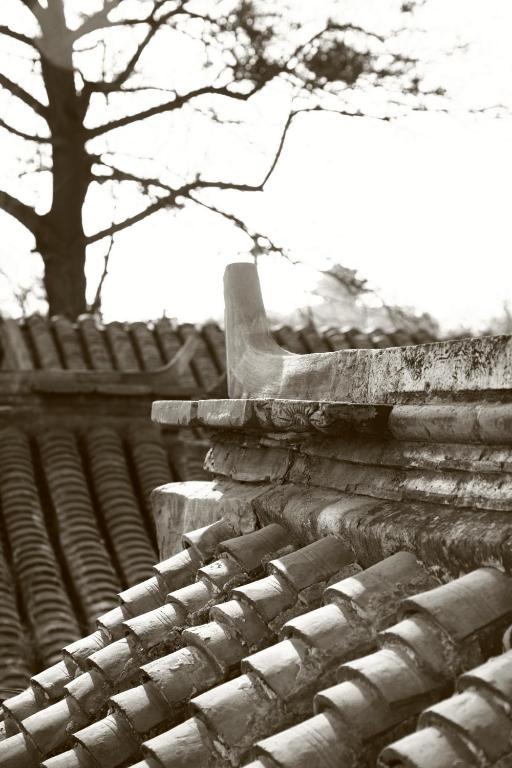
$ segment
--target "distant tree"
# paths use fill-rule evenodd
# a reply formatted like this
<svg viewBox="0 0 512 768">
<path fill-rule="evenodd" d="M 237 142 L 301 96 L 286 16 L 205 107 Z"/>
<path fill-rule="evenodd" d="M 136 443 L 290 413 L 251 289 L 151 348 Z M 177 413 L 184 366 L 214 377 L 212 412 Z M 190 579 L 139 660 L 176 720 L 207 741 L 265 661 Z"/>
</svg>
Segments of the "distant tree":
<svg viewBox="0 0 512 768">
<path fill-rule="evenodd" d="M 2 0 L 0 34 L 32 68 L 20 79 L 17 54 L 10 46 L 12 68 L 0 75 L 0 88 L 25 108 L 26 119 L 0 119 L 0 127 L 34 148 L 33 155 L 40 164 L 31 170 L 51 173 L 51 196 L 47 212 L 37 213 L 33 200 L 26 201 L 5 189 L 0 192 L 0 206 L 34 236 L 35 248 L 44 261 L 44 284 L 50 312 L 73 318 L 86 310 L 85 262 L 88 246 L 103 240 L 110 246 L 114 235 L 161 210 L 193 205 L 204 206 L 243 230 L 251 239 L 253 254 L 278 248 L 267 237 L 250 229 L 245 222 L 204 195 L 209 190 L 261 191 L 279 161 L 288 130 L 298 113 L 326 109 L 325 94 L 330 111 L 359 116 L 363 112 L 349 100 L 354 93 L 391 84 L 402 94 L 419 95 L 417 63 L 400 49 L 400 35 L 385 35 L 334 16 L 303 28 L 293 19 L 293 5 L 267 0 L 105 0 Z M 285 80 L 302 100 L 293 104 L 258 181 L 242 182 L 236 179 L 207 178 L 201 171 L 201 146 L 190 149 L 197 166 L 189 177 L 177 183 L 162 171 L 154 176 L 142 174 L 139 165 L 117 150 L 124 130 L 163 114 L 184 114 L 193 106 L 214 123 L 230 124 L 223 111 L 226 105 L 246 103 L 278 79 Z M 141 195 L 133 213 L 96 232 L 84 227 L 84 205 L 97 184 L 108 184 L 119 197 L 131 187 Z M 181 73 L 169 70 L 166 86 L 151 81 L 147 60 L 158 39 L 168 45 L 199 45 L 202 53 L 195 58 L 197 70 L 185 79 L 194 85 L 183 88 Z M 409 13 L 413 4 L 397 4 L 397 11 Z M 102 291 L 98 291 L 93 306 L 98 309 Z M 141 151 L 152 152 L 142 141 Z"/>
<path fill-rule="evenodd" d="M 34 277 L 27 283 L 16 281 L 4 270 L 0 268 L 0 284 L 5 286 L 5 292 L 9 297 L 10 303 L 14 305 L 20 317 L 25 318 L 31 314 L 31 308 L 34 301 L 40 301 L 44 300 L 44 290 L 41 281 Z M 4 313 L 0 312 L 0 318 Z"/>
<path fill-rule="evenodd" d="M 512 334 L 512 301 L 503 301 L 501 314 L 491 320 L 485 332 L 491 334 Z"/>
</svg>

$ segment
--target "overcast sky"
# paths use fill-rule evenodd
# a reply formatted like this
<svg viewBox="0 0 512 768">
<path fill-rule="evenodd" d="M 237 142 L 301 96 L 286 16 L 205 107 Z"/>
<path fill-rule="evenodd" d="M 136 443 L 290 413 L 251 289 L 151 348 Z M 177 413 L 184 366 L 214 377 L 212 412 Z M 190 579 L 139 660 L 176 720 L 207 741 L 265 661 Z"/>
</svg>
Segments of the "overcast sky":
<svg viewBox="0 0 512 768">
<path fill-rule="evenodd" d="M 270 306 L 285 310 L 307 300 L 304 292 L 314 284 L 314 268 L 332 259 L 359 271 L 389 301 L 409 305 L 437 316 L 445 330 L 464 323 L 478 330 L 512 298 L 511 218 L 512 180 L 512 118 L 491 112 L 468 116 L 467 109 L 503 104 L 512 111 L 512 47 L 510 43 L 512 4 L 507 0 L 429 0 L 420 18 L 429 40 L 430 78 L 442 81 L 451 94 L 450 114 L 418 112 L 387 124 L 375 119 L 316 114 L 300 116 L 290 133 L 281 160 L 265 192 L 214 198 L 289 249 L 293 257 L 302 259 L 312 269 L 299 269 L 284 264 L 263 270 L 265 296 Z M 176 213 L 162 212 L 116 237 L 109 274 L 104 289 L 105 319 L 152 318 L 164 312 L 184 320 L 199 321 L 222 314 L 221 282 L 224 264 L 245 255 L 250 245 L 243 235 L 209 213 L 188 209 Z M 251 109 L 251 124 L 243 134 L 235 125 L 222 142 L 205 121 L 201 149 L 202 159 L 212 172 L 222 166 L 224 176 L 246 173 L 252 182 L 264 170 L 288 105 L 286 92 L 278 86 L 257 97 Z M 28 253 L 33 244 L 19 224 L 0 212 L 3 235 L 0 244 L 0 266 L 14 280 L 26 285 L 41 268 L 38 256 Z M 146 152 L 169 163 L 182 161 L 187 152 L 185 128 L 167 117 L 155 119 L 146 131 Z M 2 131 L 1 144 L 3 176 L 9 188 L 29 200 L 32 188 L 26 176 L 17 187 L 14 159 L 17 145 Z M 87 269 L 92 297 L 106 245 L 104 241 L 91 249 Z M 111 203 L 92 196 L 87 216 L 102 224 Z M 13 311 L 7 280 L 0 278 L 0 311 Z M 0 19 L 16 26 L 13 0 L 5 0 Z M 45 204 L 44 179 L 38 180 L 37 194 L 42 211 Z M 5 47 L 0 62 L 2 72 L 12 65 Z M 442 54 L 461 44 L 468 45 L 449 56 Z M 7 113 L 16 117 L 16 106 L 9 102 Z M 133 133 L 125 138 L 127 149 L 135 139 Z M 164 52 L 154 51 L 157 63 Z M 368 11 L 377 4 L 367 1 Z"/>
</svg>

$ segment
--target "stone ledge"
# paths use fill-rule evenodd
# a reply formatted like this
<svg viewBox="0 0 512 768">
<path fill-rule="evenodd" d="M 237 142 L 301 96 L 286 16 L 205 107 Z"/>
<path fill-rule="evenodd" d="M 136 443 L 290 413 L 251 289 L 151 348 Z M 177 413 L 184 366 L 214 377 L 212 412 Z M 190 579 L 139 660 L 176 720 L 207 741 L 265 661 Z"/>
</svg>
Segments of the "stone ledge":
<svg viewBox="0 0 512 768">
<path fill-rule="evenodd" d="M 153 403 L 152 418 L 154 422 L 167 426 L 202 426 L 214 429 L 241 429 L 250 431 L 303 433 L 308 432 L 335 433 L 354 431 L 373 434 L 385 432 L 391 406 L 296 400 L 266 399 L 221 399 L 217 400 L 182 401 L 157 401 Z"/>
<path fill-rule="evenodd" d="M 422 501 L 449 506 L 512 512 L 512 474 L 500 468 L 495 471 L 480 471 L 479 463 L 475 461 L 469 469 L 443 467 L 434 460 L 424 466 L 418 462 L 414 465 L 403 455 L 401 466 L 395 458 L 393 463 L 386 464 L 384 450 L 378 455 L 364 457 L 350 456 L 350 449 L 345 456 L 330 451 L 320 444 L 318 454 L 313 440 L 309 440 L 304 451 L 301 439 L 296 439 L 293 444 L 267 439 L 252 439 L 232 433 L 223 434 L 213 441 L 205 460 L 205 468 L 214 475 L 242 483 L 295 483 L 310 487 L 329 489 L 386 500 L 404 501 Z"/>
<path fill-rule="evenodd" d="M 392 437 L 397 440 L 439 443 L 488 444 L 496 445 L 512 443 L 512 403 L 398 405 L 394 406 L 379 404 L 372 405 L 317 401 L 270 399 L 220 399 L 183 401 L 169 400 L 154 401 L 152 411 L 152 419 L 155 423 L 169 427 L 204 427 L 214 430 L 242 430 L 248 432 L 276 432 L 296 434 L 316 434 L 341 435 L 356 433 Z"/>
</svg>

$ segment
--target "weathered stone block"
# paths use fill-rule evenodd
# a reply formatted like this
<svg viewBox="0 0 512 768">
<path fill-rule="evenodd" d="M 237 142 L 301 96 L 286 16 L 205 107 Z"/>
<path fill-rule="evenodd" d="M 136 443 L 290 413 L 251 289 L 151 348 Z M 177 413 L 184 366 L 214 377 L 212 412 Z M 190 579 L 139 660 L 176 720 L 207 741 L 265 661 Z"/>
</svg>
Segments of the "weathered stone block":
<svg viewBox="0 0 512 768">
<path fill-rule="evenodd" d="M 267 486 L 237 485 L 229 482 L 207 481 L 172 483 L 156 488 L 152 494 L 152 505 L 158 542 L 160 559 L 167 558 L 181 549 L 181 541 L 183 534 L 191 530 L 205 526 L 222 518 L 233 531 L 232 536 L 239 535 L 253 530 L 256 524 L 256 517 L 252 507 L 252 501 L 259 495 L 267 490 Z"/>
</svg>

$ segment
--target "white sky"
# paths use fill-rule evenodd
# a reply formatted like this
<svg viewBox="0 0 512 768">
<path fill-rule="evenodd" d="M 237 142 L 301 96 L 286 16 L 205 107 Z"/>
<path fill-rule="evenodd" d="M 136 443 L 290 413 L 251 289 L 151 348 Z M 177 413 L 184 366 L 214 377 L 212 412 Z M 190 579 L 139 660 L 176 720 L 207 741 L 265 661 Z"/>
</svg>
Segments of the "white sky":
<svg viewBox="0 0 512 768">
<path fill-rule="evenodd" d="M 300 117 L 291 131 L 280 162 L 265 192 L 210 197 L 217 204 L 243 215 L 251 226 L 265 232 L 314 268 L 330 258 L 357 270 L 389 301 L 409 305 L 436 315 L 445 330 L 464 323 L 478 330 L 512 298 L 511 218 L 512 178 L 512 118 L 495 119 L 492 113 L 468 116 L 465 109 L 501 103 L 512 109 L 512 47 L 510 43 L 512 4 L 506 0 L 429 0 L 420 20 L 427 31 L 430 76 L 446 85 L 453 97 L 451 114 L 416 113 L 389 124 L 372 119 L 313 114 Z M 196 322 L 222 315 L 222 272 L 225 264 L 244 255 L 250 245 L 243 235 L 209 213 L 189 208 L 176 213 L 162 212 L 117 236 L 104 292 L 105 319 L 152 318 L 163 313 Z M 173 170 L 188 167 L 192 149 L 214 176 L 255 181 L 265 168 L 289 102 L 287 92 L 278 86 L 257 97 L 250 109 L 250 126 L 228 128 L 227 140 L 204 121 L 199 156 L 196 143 L 191 147 L 190 126 L 197 128 L 197 116 L 185 116 L 185 125 L 168 116 L 154 119 L 149 127 L 111 136 L 112 145 L 122 139 L 127 152 L 143 140 L 149 168 L 164 162 Z M 26 285 L 41 268 L 38 256 L 28 253 L 33 244 L 19 224 L 0 212 L 3 236 L 0 245 L 0 266 L 16 281 Z M 310 270 L 275 264 L 263 271 L 265 297 L 272 308 L 285 310 L 305 301 L 304 291 L 315 282 Z M 18 145 L 2 131 L 0 149 L 7 188 L 31 200 L 30 177 L 16 183 L 13 158 Z M 100 193 L 90 197 L 86 220 L 93 229 L 109 224 L 111 202 Z M 100 271 L 106 243 L 92 247 L 87 265 L 91 296 Z M 0 279 L 0 311 L 13 311 L 7 280 Z M 35 188 L 41 210 L 45 210 L 45 178 L 40 175 Z M 470 45 L 448 57 L 439 52 L 452 50 L 456 42 Z M 8 102 L 6 116 L 14 122 L 17 106 Z M 132 201 L 130 192 L 117 209 L 124 212 Z M 6 56 L 0 54 L 0 69 L 8 73 Z M 376 2 L 366 0 L 368 13 Z M 162 48 L 154 53 L 160 65 Z M 12 11 L 8 22 L 15 27 Z"/>
</svg>

